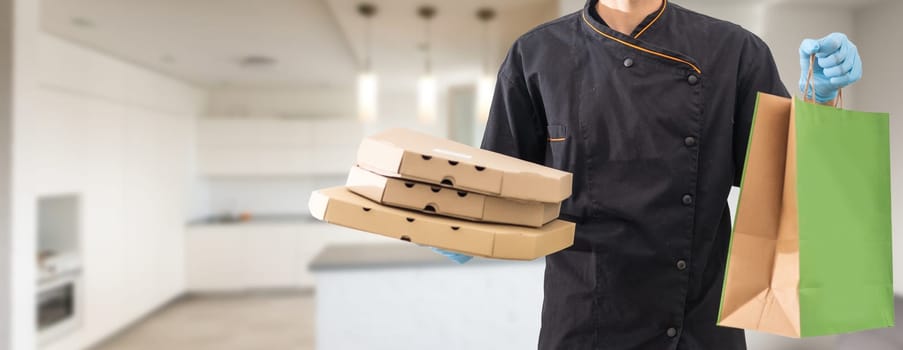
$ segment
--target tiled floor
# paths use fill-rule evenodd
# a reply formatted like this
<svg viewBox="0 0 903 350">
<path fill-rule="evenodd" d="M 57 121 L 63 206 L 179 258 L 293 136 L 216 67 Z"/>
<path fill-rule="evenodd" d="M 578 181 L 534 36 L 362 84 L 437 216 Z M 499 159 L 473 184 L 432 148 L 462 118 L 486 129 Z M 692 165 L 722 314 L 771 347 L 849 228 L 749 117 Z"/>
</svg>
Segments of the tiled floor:
<svg viewBox="0 0 903 350">
<path fill-rule="evenodd" d="M 148 318 L 95 348 L 95 350 L 148 350 L 153 349 L 184 350 L 231 350 L 235 349 L 310 350 L 314 349 L 314 303 L 312 293 L 261 293 L 221 296 L 190 296 L 179 300 L 152 315 Z"/>
</svg>

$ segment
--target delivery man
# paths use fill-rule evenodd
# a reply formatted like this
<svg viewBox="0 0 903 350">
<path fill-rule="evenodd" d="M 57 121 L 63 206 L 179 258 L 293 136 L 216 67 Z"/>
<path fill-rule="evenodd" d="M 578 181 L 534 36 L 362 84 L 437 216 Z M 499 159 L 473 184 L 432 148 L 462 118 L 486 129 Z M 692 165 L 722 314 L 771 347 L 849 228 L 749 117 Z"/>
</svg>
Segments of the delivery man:
<svg viewBox="0 0 903 350">
<path fill-rule="evenodd" d="M 746 348 L 743 330 L 715 326 L 732 223 L 726 199 L 732 185 L 739 186 L 757 93 L 790 96 L 781 81 L 770 50 L 760 38 L 736 25 L 696 13 L 664 0 L 589 0 L 584 9 L 533 29 L 515 42 L 501 68 L 482 147 L 573 173 L 573 196 L 562 205 L 561 218 L 578 223 L 574 247 L 547 257 L 539 349 L 664 350 L 734 350 Z M 831 103 L 839 89 L 860 79 L 862 68 L 856 47 L 842 34 L 832 34 L 822 40 L 805 40 L 801 48 L 802 71 L 807 73 L 810 55 L 816 54 L 814 98 L 821 103 Z M 470 257 L 445 252 L 460 263 Z"/>
</svg>

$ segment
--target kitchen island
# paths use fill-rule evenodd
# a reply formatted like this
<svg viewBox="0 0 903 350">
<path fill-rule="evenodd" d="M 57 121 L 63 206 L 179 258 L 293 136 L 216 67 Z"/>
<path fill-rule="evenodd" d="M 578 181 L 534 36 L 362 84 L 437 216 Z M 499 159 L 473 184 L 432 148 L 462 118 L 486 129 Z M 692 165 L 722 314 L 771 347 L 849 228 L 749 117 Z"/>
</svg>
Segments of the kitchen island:
<svg viewBox="0 0 903 350">
<path fill-rule="evenodd" d="M 535 349 L 540 325 L 544 260 L 526 261 L 508 261 L 477 258 L 461 266 L 425 247 L 412 244 L 394 245 L 346 244 L 327 246 L 312 262 L 310 268 L 317 280 L 316 299 L 317 349 L 421 350 L 425 349 Z"/>
<path fill-rule="evenodd" d="M 535 349 L 537 345 L 543 296 L 544 258 L 533 261 L 508 261 L 477 258 L 463 265 L 459 265 L 425 248 L 413 244 L 399 245 L 340 244 L 327 246 L 312 262 L 310 268 L 317 281 L 315 296 L 316 348 L 321 350 L 354 349 L 388 350 L 455 349 Z M 789 350 L 839 350 L 834 336 L 794 339 L 757 332 L 747 332 L 748 349 Z"/>
</svg>

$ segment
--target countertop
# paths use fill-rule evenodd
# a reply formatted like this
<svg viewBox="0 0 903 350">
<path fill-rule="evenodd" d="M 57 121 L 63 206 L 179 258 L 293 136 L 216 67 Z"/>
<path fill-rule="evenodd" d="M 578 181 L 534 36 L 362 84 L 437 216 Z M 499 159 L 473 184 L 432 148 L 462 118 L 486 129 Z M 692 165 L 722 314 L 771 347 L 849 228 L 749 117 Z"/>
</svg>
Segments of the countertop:
<svg viewBox="0 0 903 350">
<path fill-rule="evenodd" d="M 192 220 L 187 223 L 188 226 L 213 226 L 236 225 L 274 224 L 305 224 L 320 223 L 320 221 L 305 213 L 306 214 L 262 214 L 252 215 L 249 220 L 240 220 L 236 217 L 224 215 L 210 216 Z"/>
<path fill-rule="evenodd" d="M 309 265 L 309 269 L 314 272 L 318 272 L 326 270 L 342 270 L 376 268 L 387 268 L 421 266 L 434 266 L 457 267 L 458 264 L 435 252 L 429 248 L 409 243 L 401 243 L 399 244 L 335 244 L 326 246 L 313 260 Z M 530 262 L 493 259 L 475 258 L 462 266 L 469 266 L 487 264 L 506 264 L 541 263 L 544 259 L 538 259 Z"/>
</svg>

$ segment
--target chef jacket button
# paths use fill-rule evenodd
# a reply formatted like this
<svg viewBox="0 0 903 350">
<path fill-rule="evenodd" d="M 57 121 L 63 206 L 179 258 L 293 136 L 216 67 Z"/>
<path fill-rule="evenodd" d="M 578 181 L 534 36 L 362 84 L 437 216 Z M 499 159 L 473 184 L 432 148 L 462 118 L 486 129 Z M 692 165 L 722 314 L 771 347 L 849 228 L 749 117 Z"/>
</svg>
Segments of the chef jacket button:
<svg viewBox="0 0 903 350">
<path fill-rule="evenodd" d="M 677 329 L 673 327 L 667 329 L 666 333 L 668 337 L 675 337 L 677 334 Z"/>
<path fill-rule="evenodd" d="M 623 62 L 624 67 L 629 68 L 633 66 L 634 64 L 634 60 L 630 58 L 626 58 Z"/>
<path fill-rule="evenodd" d="M 687 80 L 690 85 L 695 85 L 698 83 L 699 79 L 696 75 L 692 74 L 688 76 Z"/>
<path fill-rule="evenodd" d="M 686 261 L 681 259 L 682 260 L 678 260 L 676 264 L 677 269 L 682 271 L 686 269 L 687 268 L 687 264 Z"/>
<path fill-rule="evenodd" d="M 689 147 L 696 145 L 696 138 L 691 136 L 689 136 L 684 139 L 684 144 Z"/>
<path fill-rule="evenodd" d="M 682 203 L 686 205 L 690 205 L 693 204 L 694 198 L 693 200 L 693 196 L 689 194 L 685 194 L 682 198 Z"/>
</svg>

